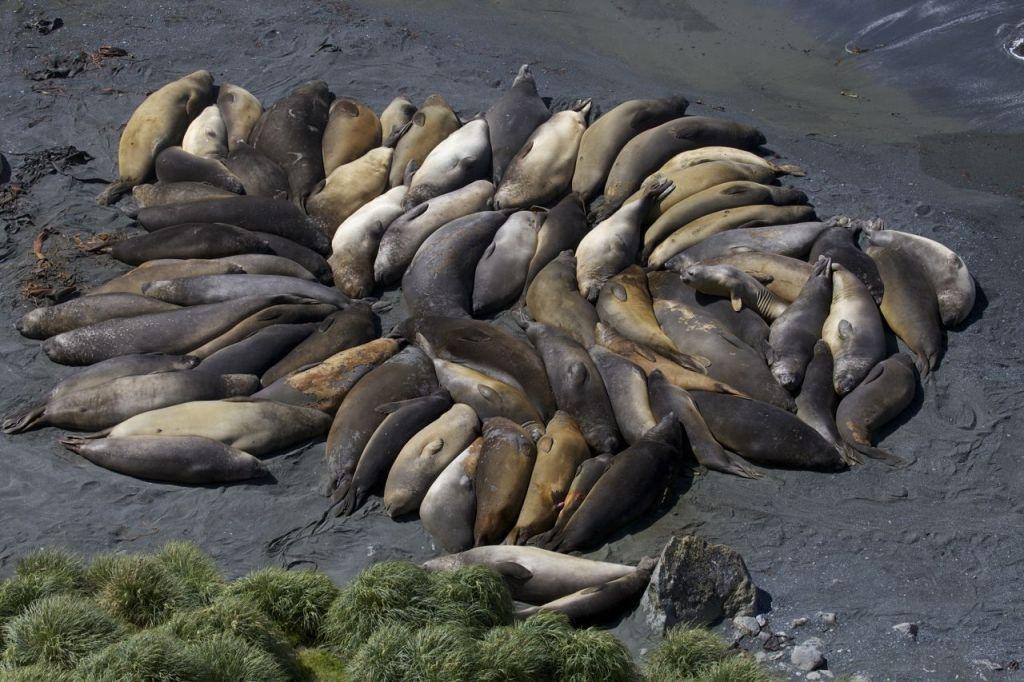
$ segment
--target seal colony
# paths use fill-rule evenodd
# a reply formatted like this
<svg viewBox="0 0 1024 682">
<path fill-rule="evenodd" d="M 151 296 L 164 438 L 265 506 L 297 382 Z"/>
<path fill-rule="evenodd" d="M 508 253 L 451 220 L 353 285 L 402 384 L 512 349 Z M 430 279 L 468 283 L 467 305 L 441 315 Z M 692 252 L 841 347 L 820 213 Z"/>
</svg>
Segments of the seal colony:
<svg viewBox="0 0 1024 682">
<path fill-rule="evenodd" d="M 712 470 L 756 480 L 760 466 L 838 471 L 870 458 L 896 463 L 900 458 L 875 446 L 875 435 L 905 409 L 941 358 L 947 328 L 963 324 L 975 304 L 974 280 L 957 254 L 930 239 L 847 218 L 819 219 L 805 194 L 777 181 L 802 169 L 763 157 L 764 134 L 751 126 L 722 119 L 688 115 L 685 97 L 625 101 L 603 114 L 586 98 L 552 113 L 525 64 L 510 87 L 487 110 L 464 120 L 440 94 L 418 105 L 398 96 L 379 114 L 360 101 L 335 97 L 323 81 L 304 83 L 267 109 L 247 90 L 198 71 L 154 91 L 133 113 L 120 139 L 118 177 L 97 200 L 108 205 L 131 191 L 141 234 L 115 243 L 108 254 L 133 268 L 73 300 L 27 313 L 17 327 L 57 363 L 88 366 L 60 383 L 40 403 L 4 420 L 6 434 L 47 426 L 82 432 L 61 441 L 68 449 L 105 468 L 131 476 L 188 485 L 232 482 L 269 476 L 261 458 L 325 438 L 323 491 L 336 514 L 351 514 L 377 493 L 391 517 L 416 514 L 447 556 L 430 563 L 432 569 L 487 562 L 517 586 L 528 603 L 573 614 L 630 600 L 644 582 L 624 578 L 650 569 L 567 564 L 563 553 L 595 548 L 660 506 L 678 471 L 693 461 Z M 371 296 L 398 283 L 409 318 L 383 331 Z M 567 572 L 594 580 L 562 586 Z"/>
</svg>

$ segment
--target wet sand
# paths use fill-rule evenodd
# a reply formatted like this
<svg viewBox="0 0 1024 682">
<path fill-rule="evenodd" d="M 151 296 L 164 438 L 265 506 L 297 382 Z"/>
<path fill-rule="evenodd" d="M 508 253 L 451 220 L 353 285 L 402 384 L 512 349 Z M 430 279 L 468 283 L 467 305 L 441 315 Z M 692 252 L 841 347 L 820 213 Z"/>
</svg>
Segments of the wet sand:
<svg viewBox="0 0 1024 682">
<path fill-rule="evenodd" d="M 830 669 L 839 674 L 863 671 L 877 680 L 979 678 L 979 658 L 1004 664 L 1024 657 L 1020 631 L 1024 470 L 1021 466 L 1021 302 L 1021 134 L 1005 121 L 982 125 L 926 93 L 905 91 L 905 79 L 881 77 L 879 67 L 859 63 L 828 30 L 792 18 L 796 10 L 782 2 L 751 11 L 738 2 L 374 2 L 221 3 L 207 8 L 128 1 L 108 6 L 61 2 L 15 4 L 0 17 L 1 149 L 18 181 L 26 153 L 71 144 L 96 158 L 42 177 L 0 215 L 5 232 L 0 248 L 0 413 L 32 403 L 68 371 L 47 361 L 38 343 L 18 336 L 12 322 L 34 303 L 21 294 L 25 281 L 93 284 L 124 268 L 104 256 L 83 254 L 70 238 L 129 230 L 130 220 L 93 202 L 102 185 L 86 181 L 114 175 L 119 128 L 147 91 L 196 68 L 209 68 L 220 82 L 238 82 L 269 104 L 302 80 L 324 78 L 335 93 L 361 99 L 379 110 L 399 91 L 415 101 L 439 91 L 466 117 L 486 108 L 522 62 L 532 62 L 542 94 L 561 104 L 586 95 L 604 110 L 626 98 L 681 93 L 696 101 L 691 112 L 732 117 L 761 127 L 776 153 L 809 172 L 792 183 L 807 192 L 821 215 L 880 216 L 889 226 L 937 238 L 962 254 L 980 284 L 979 306 L 963 328 L 950 334 L 946 358 L 909 411 L 889 431 L 883 445 L 912 462 L 896 471 L 874 463 L 837 475 L 778 471 L 757 482 L 708 473 L 682 485 L 671 505 L 593 555 L 630 561 L 655 552 L 673 532 L 696 532 L 739 549 L 759 586 L 770 595 L 772 624 L 802 639 L 813 634 L 824 638 Z M 0 439 L 0 565 L 8 572 L 17 556 L 39 546 L 61 544 L 83 552 L 148 550 L 171 538 L 186 537 L 203 546 L 235 576 L 263 564 L 316 565 L 341 582 L 381 558 L 425 559 L 437 554 L 417 520 L 393 523 L 375 502 L 351 519 L 324 518 L 325 501 L 317 494 L 323 444 L 269 459 L 276 484 L 189 488 L 134 480 L 99 469 L 61 449 L 56 429 Z M 71 78 L 31 81 L 24 74 L 44 68 L 43 57 L 96 51 L 103 44 L 123 48 L 132 56 L 104 59 Z M 654 641 L 639 615 L 627 619 L 614 630 L 638 651 Z M 839 624 L 827 633 L 812 625 L 790 631 L 791 619 L 836 611 Z M 62 17 L 66 26 L 46 36 L 22 27 L 40 14 Z M 918 643 L 906 642 L 889 629 L 906 620 L 921 624 Z M 49 265 L 40 267 L 31 246 L 42 229 L 53 230 L 41 247 Z M 401 316 L 400 305 L 386 316 L 385 325 Z"/>
</svg>

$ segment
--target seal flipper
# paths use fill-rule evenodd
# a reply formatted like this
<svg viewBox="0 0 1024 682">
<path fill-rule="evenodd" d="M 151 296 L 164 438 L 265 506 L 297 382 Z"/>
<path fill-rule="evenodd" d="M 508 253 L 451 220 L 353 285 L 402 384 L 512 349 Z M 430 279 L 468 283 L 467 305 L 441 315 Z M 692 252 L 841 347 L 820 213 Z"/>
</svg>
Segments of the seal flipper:
<svg viewBox="0 0 1024 682">
<path fill-rule="evenodd" d="M 45 414 L 46 404 L 41 404 L 21 413 L 16 413 L 5 418 L 2 425 L 2 431 L 6 434 L 17 434 L 45 426 L 49 423 L 45 420 Z"/>
<path fill-rule="evenodd" d="M 892 466 L 902 465 L 908 463 L 903 458 L 876 447 L 868 445 L 847 442 L 846 444 L 857 452 L 867 457 L 882 461 Z"/>
<path fill-rule="evenodd" d="M 124 179 L 119 178 L 110 183 L 106 189 L 97 197 L 96 203 L 103 206 L 110 205 L 117 202 L 122 196 L 130 191 L 134 185 L 132 182 Z"/>
<path fill-rule="evenodd" d="M 741 456 L 722 447 L 719 452 L 712 453 L 706 452 L 698 453 L 695 449 L 694 454 L 699 464 L 704 465 L 707 469 L 750 479 L 761 479 L 765 476 Z"/>
</svg>

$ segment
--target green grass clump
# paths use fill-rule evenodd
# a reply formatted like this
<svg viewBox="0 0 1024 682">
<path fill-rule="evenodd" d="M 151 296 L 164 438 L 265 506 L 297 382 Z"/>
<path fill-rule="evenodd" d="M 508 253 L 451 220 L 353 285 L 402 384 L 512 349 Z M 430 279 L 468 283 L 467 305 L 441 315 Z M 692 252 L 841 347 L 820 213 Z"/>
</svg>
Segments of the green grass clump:
<svg viewBox="0 0 1024 682">
<path fill-rule="evenodd" d="M 697 676 L 689 678 L 693 682 L 783 682 L 781 678 L 770 673 L 755 661 L 745 656 L 735 655 L 703 668 Z"/>
<path fill-rule="evenodd" d="M 60 583 L 74 586 L 78 589 L 85 587 L 85 564 L 78 556 L 58 548 L 44 548 L 33 552 L 19 560 L 16 565 L 16 574 L 24 578 L 45 576 L 51 578 Z"/>
<path fill-rule="evenodd" d="M 116 641 L 125 634 L 125 627 L 91 599 L 75 595 L 59 594 L 41 599 L 33 603 L 22 613 L 11 620 L 6 626 L 6 648 L 4 654 L 6 660 L 16 665 L 30 665 L 39 663 L 70 670 L 80 659 Z"/>
<path fill-rule="evenodd" d="M 598 679 L 610 682 L 631 682 L 641 678 L 628 649 L 616 638 L 608 632 L 595 629 L 585 629 L 573 632 L 572 636 L 564 643 L 558 655 L 559 661 L 558 679 L 565 682 L 587 682 Z"/>
<path fill-rule="evenodd" d="M 676 627 L 669 631 L 662 643 L 648 655 L 645 671 L 648 678 L 654 682 L 673 682 L 682 678 L 697 676 L 700 671 L 726 658 L 729 654 L 729 645 L 713 632 L 699 627 Z"/>
<path fill-rule="evenodd" d="M 350 679 L 348 675 L 346 666 L 344 661 L 330 652 L 320 648 L 305 648 L 298 651 L 298 661 L 300 665 L 302 679 L 318 682 L 346 682 Z"/>
<path fill-rule="evenodd" d="M 180 582 L 189 598 L 197 606 L 209 604 L 225 587 L 224 579 L 216 563 L 197 546 L 188 542 L 177 541 L 167 543 L 153 558 L 162 565 L 166 571 Z"/>
<path fill-rule="evenodd" d="M 567 617 L 562 614 L 551 612 L 541 612 L 513 626 L 501 626 L 490 629 L 483 636 L 480 650 L 481 668 L 479 680 L 490 682 L 531 682 L 537 679 L 548 679 L 556 676 L 560 664 L 559 653 L 572 639 L 573 631 Z"/>
<path fill-rule="evenodd" d="M 230 634 L 271 655 L 286 672 L 296 672 L 300 669 L 295 653 L 285 635 L 262 609 L 247 597 L 225 594 L 206 607 L 177 612 L 160 628 L 176 637 L 191 642 L 198 642 L 221 633 Z"/>
<path fill-rule="evenodd" d="M 4 682 L 80 682 L 80 678 L 76 677 L 73 673 L 42 664 L 35 664 L 27 666 L 5 668 L 0 666 L 0 679 Z"/>
<path fill-rule="evenodd" d="M 444 681 L 475 680 L 480 666 L 480 644 L 474 637 L 475 631 L 464 626 L 453 624 L 434 624 L 420 629 L 416 634 L 412 646 L 412 671 L 417 678 L 426 681 Z"/>
<path fill-rule="evenodd" d="M 158 625 L 176 610 L 190 605 L 195 602 L 194 595 L 190 595 L 185 585 L 166 569 L 164 565 L 153 556 L 139 555 L 116 555 L 111 558 L 103 558 L 101 576 L 92 570 L 90 579 L 98 588 L 97 596 L 102 605 L 119 618 L 140 628 Z"/>
<path fill-rule="evenodd" d="M 0 584 L 0 627 L 15 616 L 24 612 L 32 603 L 44 597 L 66 593 L 76 593 L 80 591 L 78 584 L 67 576 L 59 573 L 43 573 L 37 574 L 16 575 Z M 0 642 L 3 642 L 3 635 L 0 631 Z"/>
<path fill-rule="evenodd" d="M 381 562 L 368 568 L 342 590 L 327 612 L 321 632 L 321 641 L 330 650 L 342 656 L 350 656 L 382 626 L 389 623 L 400 623 L 414 630 L 427 623 L 431 615 L 432 606 L 430 577 L 426 571 L 408 562 Z"/>
<path fill-rule="evenodd" d="M 327 575 L 313 571 L 288 571 L 281 568 L 266 568 L 253 572 L 229 585 L 227 593 L 248 598 L 260 607 L 286 634 L 303 642 L 311 642 L 316 639 L 322 622 L 331 604 L 340 592 Z"/>
<path fill-rule="evenodd" d="M 138 633 L 109 646 L 97 653 L 81 660 L 74 672 L 83 679 L 93 682 L 119 682 L 128 680 L 142 682 L 190 682 L 203 679 L 204 671 L 182 641 L 165 633 L 155 630 L 149 630 Z"/>
<path fill-rule="evenodd" d="M 469 566 L 452 571 L 440 571 L 429 574 L 431 597 L 436 606 L 432 620 L 458 623 L 468 627 L 485 628 L 511 623 L 514 609 L 511 596 L 504 580 L 494 571 L 484 566 Z"/>
<path fill-rule="evenodd" d="M 205 673 L 201 679 L 205 682 L 286 682 L 290 678 L 272 656 L 234 635 L 223 633 L 219 633 L 189 645 L 188 654 Z"/>
<path fill-rule="evenodd" d="M 394 623 L 384 623 L 373 631 L 367 639 L 357 649 L 348 666 L 348 673 L 353 680 L 373 680 L 373 682 L 390 682 L 394 680 L 405 680 L 411 674 L 413 663 L 413 654 L 412 643 L 415 636 L 415 630 L 405 625 Z"/>
</svg>

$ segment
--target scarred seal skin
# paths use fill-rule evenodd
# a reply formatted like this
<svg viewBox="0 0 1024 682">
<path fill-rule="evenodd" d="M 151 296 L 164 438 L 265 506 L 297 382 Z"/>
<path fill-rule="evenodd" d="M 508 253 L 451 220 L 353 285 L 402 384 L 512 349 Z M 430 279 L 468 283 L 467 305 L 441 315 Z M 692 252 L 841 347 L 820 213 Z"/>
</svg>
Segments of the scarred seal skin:
<svg viewBox="0 0 1024 682">
<path fill-rule="evenodd" d="M 419 513 L 422 526 L 446 552 L 461 552 L 472 547 L 476 508 L 475 472 L 484 440 L 479 436 L 449 464 L 431 485 L 421 503 Z"/>
<path fill-rule="evenodd" d="M 599 320 L 596 310 L 579 292 L 576 277 L 577 262 L 571 251 L 565 251 L 546 265 L 538 274 L 526 292 L 526 303 L 529 313 L 536 321 L 559 330 L 570 336 L 586 349 L 595 343 L 594 330 Z"/>
<path fill-rule="evenodd" d="M 218 89 L 217 106 L 220 110 L 226 128 L 228 149 L 231 153 L 241 145 L 247 143 L 252 131 L 262 114 L 263 109 L 259 100 L 244 88 L 230 83 L 225 83 L 220 85 Z"/>
<path fill-rule="evenodd" d="M 339 352 L 365 343 L 372 340 L 378 336 L 377 319 L 370 306 L 364 302 L 357 302 L 347 308 L 331 314 L 289 352 L 274 363 L 261 377 L 262 385 L 267 386 L 290 373 L 308 365 L 319 362 Z"/>
<path fill-rule="evenodd" d="M 648 584 L 658 560 L 648 557 L 642 560 L 633 573 L 596 586 L 585 588 L 569 595 L 542 605 L 523 608 L 516 611 L 514 616 L 518 619 L 524 619 L 541 612 L 551 612 L 562 613 L 574 623 L 592 622 L 628 607 Z"/>
<path fill-rule="evenodd" d="M 815 240 L 808 257 L 809 262 L 815 262 L 820 256 L 826 256 L 859 278 L 869 291 L 877 304 L 881 303 L 884 290 L 884 284 L 878 271 L 876 262 L 857 246 L 858 228 L 842 227 L 829 227 Z"/>
<path fill-rule="evenodd" d="M 610 466 L 613 458 L 611 454 L 605 453 L 585 460 L 578 466 L 555 522 L 551 529 L 530 539 L 528 544 L 540 547 L 546 545 L 551 538 L 562 532 L 568 522 L 578 509 L 593 487 Z"/>
<path fill-rule="evenodd" d="M 840 401 L 836 414 L 836 424 L 843 441 L 863 455 L 893 463 L 903 462 L 899 457 L 873 446 L 873 434 L 901 413 L 913 400 L 916 394 L 917 385 L 913 360 L 906 353 L 898 353 L 877 364 L 854 390 Z"/>
<path fill-rule="evenodd" d="M 245 190 L 241 180 L 232 173 L 218 158 L 199 156 L 191 153 L 178 146 L 172 146 L 165 149 L 156 157 L 155 164 L 156 179 L 160 182 L 203 182 L 229 191 L 235 194 L 244 194 Z"/>
</svg>

